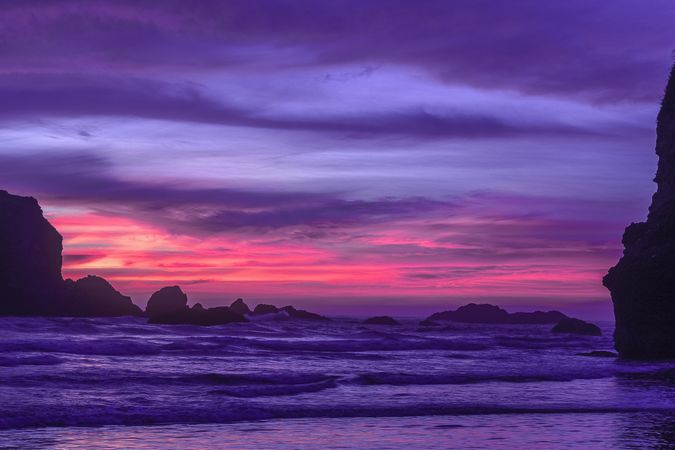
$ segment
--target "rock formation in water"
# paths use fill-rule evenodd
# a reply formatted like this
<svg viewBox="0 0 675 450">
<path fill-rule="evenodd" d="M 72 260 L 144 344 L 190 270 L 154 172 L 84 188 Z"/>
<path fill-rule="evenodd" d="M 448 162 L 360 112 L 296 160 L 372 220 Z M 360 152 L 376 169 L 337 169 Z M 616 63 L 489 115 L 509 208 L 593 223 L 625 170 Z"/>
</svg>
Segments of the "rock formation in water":
<svg viewBox="0 0 675 450">
<path fill-rule="evenodd" d="M 65 281 L 67 302 L 64 305 L 63 315 L 84 317 L 97 316 L 139 316 L 143 315 L 143 311 L 133 303 L 130 297 L 125 296 L 115 289 L 111 284 L 101 277 L 91 275 L 74 281 L 69 279 Z"/>
<path fill-rule="evenodd" d="M 551 331 L 557 333 L 575 334 L 593 336 L 601 336 L 602 334 L 599 327 L 591 323 L 579 319 L 571 318 L 564 318 L 554 326 Z"/>
<path fill-rule="evenodd" d="M 300 310 L 290 305 L 279 308 L 273 305 L 265 304 L 258 304 L 254 309 L 252 313 L 253 316 L 258 316 L 284 313 L 284 317 L 295 319 L 322 321 L 330 321 L 330 319 L 321 315 L 304 310 Z"/>
<path fill-rule="evenodd" d="M 244 301 L 243 299 L 239 298 L 233 302 L 230 306 L 229 308 L 234 312 L 241 315 L 247 315 L 252 313 L 252 312 L 248 306 Z"/>
<path fill-rule="evenodd" d="M 44 217 L 38 203 L 34 198 L 16 196 L 0 190 L 0 315 L 58 315 L 59 304 L 63 296 L 63 281 L 61 273 L 62 259 L 62 237 L 57 231 Z"/>
<path fill-rule="evenodd" d="M 139 315 L 142 311 L 132 303 L 130 298 L 122 295 L 101 277 L 87 277 L 76 281 L 68 280 L 64 281 L 61 274 L 62 262 L 62 237 L 54 227 L 45 219 L 38 203 L 34 198 L 17 196 L 0 190 L 0 315 L 45 316 L 108 316 Z"/>
<path fill-rule="evenodd" d="M 169 286 L 161 289 L 153 294 L 148 301 L 146 309 L 146 313 L 149 319 L 149 323 L 164 324 L 184 324 L 208 326 L 219 325 L 235 322 L 248 322 L 243 314 L 238 313 L 227 307 L 204 308 L 201 304 L 197 303 L 191 308 L 188 307 L 188 297 L 179 286 Z"/>
<path fill-rule="evenodd" d="M 300 310 L 290 305 L 280 308 L 280 311 L 286 312 L 291 318 L 307 320 L 322 321 L 330 321 L 331 319 L 321 315 L 304 310 Z"/>
<path fill-rule="evenodd" d="M 151 323 L 189 323 L 188 318 L 190 314 L 190 309 L 187 304 L 188 300 L 187 295 L 183 292 L 179 286 L 164 287 L 152 294 L 147 303 L 145 312 Z"/>
<path fill-rule="evenodd" d="M 646 222 L 634 223 L 627 227 L 623 236 L 624 253 L 617 265 L 611 268 L 602 283 L 610 290 L 613 303 L 616 323 L 614 335 L 615 346 L 621 356 L 628 358 L 675 358 L 675 66 L 673 66 L 657 120 L 656 152 L 659 158 L 656 176 L 657 190 L 653 197 Z"/>
<path fill-rule="evenodd" d="M 275 314 L 279 312 L 279 310 L 276 306 L 267 304 L 259 304 L 254 308 L 253 313 L 253 315 Z"/>
<path fill-rule="evenodd" d="M 393 317 L 385 316 L 377 316 L 366 319 L 363 323 L 365 324 L 372 325 L 388 325 L 392 326 L 395 325 L 399 325 L 399 322 L 392 318 Z"/>
<path fill-rule="evenodd" d="M 554 311 L 542 312 L 543 311 L 509 313 L 505 310 L 495 305 L 485 304 L 476 304 L 472 303 L 460 307 L 453 311 L 446 311 L 435 313 L 430 316 L 420 323 L 423 325 L 431 325 L 435 322 L 440 321 L 448 321 L 468 323 L 501 324 L 554 324 L 567 317 L 566 315 L 558 311 Z"/>
</svg>

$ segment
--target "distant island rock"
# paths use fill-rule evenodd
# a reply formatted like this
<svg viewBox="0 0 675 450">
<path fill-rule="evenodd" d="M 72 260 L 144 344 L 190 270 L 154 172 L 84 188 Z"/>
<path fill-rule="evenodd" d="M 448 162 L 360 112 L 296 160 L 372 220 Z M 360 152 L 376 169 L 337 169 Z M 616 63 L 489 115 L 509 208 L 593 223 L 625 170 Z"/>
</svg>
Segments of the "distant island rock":
<svg viewBox="0 0 675 450">
<path fill-rule="evenodd" d="M 278 314 L 279 310 L 276 306 L 267 304 L 258 304 L 254 309 L 252 313 L 254 315 Z"/>
<path fill-rule="evenodd" d="M 602 333 L 599 327 L 591 323 L 575 318 L 564 318 L 554 326 L 551 331 L 557 333 L 575 334 L 593 336 L 601 336 Z"/>
<path fill-rule="evenodd" d="M 254 309 L 251 316 L 278 315 L 283 318 L 284 317 L 298 319 L 320 321 L 330 321 L 330 319 L 324 316 L 304 310 L 297 309 L 290 305 L 279 308 L 273 305 L 267 304 L 258 304 Z"/>
<path fill-rule="evenodd" d="M 626 228 L 622 241 L 625 248 L 623 256 L 604 278 L 603 283 L 611 292 L 616 322 L 614 336 L 615 346 L 621 357 L 641 359 L 662 358 L 675 358 L 675 64 L 672 69 L 657 119 L 656 135 L 656 152 L 659 158 L 656 176 L 657 190 L 653 197 L 646 222 L 633 223 Z"/>
<path fill-rule="evenodd" d="M 31 316 L 73 316 L 86 317 L 140 315 L 142 310 L 131 302 L 130 298 L 119 293 L 107 281 L 100 277 L 90 276 L 75 281 L 62 279 L 62 237 L 54 227 L 45 219 L 38 203 L 34 198 L 19 196 L 0 190 L 0 315 Z"/>
<path fill-rule="evenodd" d="M 445 311 L 432 314 L 420 323 L 422 325 L 432 325 L 437 322 L 448 321 L 467 323 L 500 324 L 555 324 L 568 317 L 559 311 L 555 311 L 541 312 L 543 311 L 509 313 L 505 310 L 495 305 L 470 303 L 453 310 Z"/>
<path fill-rule="evenodd" d="M 167 286 L 152 294 L 145 308 L 149 323 L 160 324 L 184 324 L 208 326 L 219 325 L 235 322 L 245 322 L 249 321 L 243 315 L 236 312 L 227 307 L 204 308 L 201 304 L 197 303 L 192 308 L 188 307 L 188 297 L 179 286 Z"/>
<path fill-rule="evenodd" d="M 307 320 L 320 321 L 330 321 L 330 319 L 324 316 L 304 310 L 297 309 L 291 305 L 280 308 L 280 311 L 286 312 L 291 318 Z"/>
<path fill-rule="evenodd" d="M 400 323 L 391 317 L 387 316 L 377 316 L 366 319 L 362 324 L 373 325 L 390 325 L 388 326 L 400 325 Z"/>
</svg>

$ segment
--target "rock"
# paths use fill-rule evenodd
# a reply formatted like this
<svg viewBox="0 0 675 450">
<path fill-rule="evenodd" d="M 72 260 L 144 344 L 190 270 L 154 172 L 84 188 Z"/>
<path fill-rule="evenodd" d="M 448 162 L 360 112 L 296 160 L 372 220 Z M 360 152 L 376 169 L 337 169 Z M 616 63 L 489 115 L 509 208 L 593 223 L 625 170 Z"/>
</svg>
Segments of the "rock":
<svg viewBox="0 0 675 450">
<path fill-rule="evenodd" d="M 598 357 L 618 357 L 618 354 L 610 351 L 593 351 L 589 352 L 583 353 L 578 353 L 577 356 Z"/>
<path fill-rule="evenodd" d="M 388 316 L 377 316 L 366 319 L 363 323 L 364 324 L 375 325 L 399 325 L 399 322 L 392 318 Z"/>
<path fill-rule="evenodd" d="M 243 299 L 240 298 L 236 300 L 229 306 L 230 310 L 240 315 L 244 315 L 251 314 L 251 311 L 252 312 L 248 306 L 243 300 Z"/>
<path fill-rule="evenodd" d="M 509 323 L 520 324 L 556 324 L 561 320 L 567 318 L 567 316 L 561 312 L 552 310 L 545 312 L 540 311 L 530 312 L 521 312 L 511 313 L 509 316 Z"/>
<path fill-rule="evenodd" d="M 299 310 L 290 305 L 280 308 L 281 311 L 285 311 L 289 316 L 289 317 L 294 318 L 306 320 L 323 321 L 330 321 L 330 319 L 321 315 L 303 310 Z"/>
<path fill-rule="evenodd" d="M 57 315 L 61 314 L 64 291 L 64 285 L 61 273 L 62 263 L 62 237 L 52 225 L 44 218 L 40 207 L 34 198 L 16 196 L 0 190 L 0 315 Z"/>
<path fill-rule="evenodd" d="M 100 317 L 105 316 L 140 316 L 144 314 L 141 309 L 133 303 L 130 297 L 122 295 L 119 291 L 115 290 L 111 284 L 101 277 L 90 275 L 76 281 L 66 280 L 67 301 L 64 305 L 63 311 L 66 315 L 88 317 L 96 316 Z"/>
<path fill-rule="evenodd" d="M 132 303 L 130 297 L 125 296 L 116 290 L 103 278 L 90 276 L 75 281 L 63 280 L 61 272 L 62 266 L 62 236 L 44 217 L 38 203 L 34 198 L 16 196 L 0 190 L 0 315 L 63 316 L 74 316 L 85 317 L 139 315 L 143 312 Z"/>
<path fill-rule="evenodd" d="M 187 305 L 188 300 L 187 295 L 183 292 L 179 286 L 170 286 L 162 288 L 153 294 L 148 301 L 145 312 L 149 319 L 149 323 L 163 323 L 167 324 L 190 323 L 190 310 Z"/>
<path fill-rule="evenodd" d="M 655 179 L 657 190 L 653 197 L 646 222 L 632 224 L 626 228 L 623 237 L 624 253 L 620 260 L 603 279 L 603 283 L 610 291 L 613 303 L 616 322 L 614 336 L 615 346 L 621 357 L 642 359 L 661 358 L 675 358 L 675 66 L 673 66 L 657 120 L 656 135 L 656 150 L 659 160 Z"/>
<path fill-rule="evenodd" d="M 602 334 L 599 327 L 591 323 L 579 319 L 571 318 L 564 318 L 556 325 L 555 325 L 551 331 L 555 333 L 563 333 L 596 336 L 601 336 Z"/>
<path fill-rule="evenodd" d="M 542 312 L 543 311 L 509 313 L 505 310 L 495 305 L 485 304 L 476 304 L 473 303 L 459 307 L 456 311 L 446 311 L 433 314 L 421 322 L 420 325 L 425 326 L 430 326 L 437 325 L 437 321 L 450 321 L 468 323 L 507 324 L 554 324 L 567 317 L 566 315 L 558 311 L 554 311 Z"/>
<path fill-rule="evenodd" d="M 149 300 L 146 309 L 146 313 L 149 318 L 148 322 L 158 324 L 183 324 L 209 326 L 226 324 L 233 322 L 247 322 L 247 319 L 243 315 L 236 312 L 225 306 L 210 308 L 205 308 L 199 303 L 195 304 L 192 308 L 187 307 L 188 300 L 187 295 L 183 292 L 179 286 L 165 287 L 154 293 Z"/>
<path fill-rule="evenodd" d="M 509 314 L 498 306 L 487 304 L 477 304 L 471 303 L 460 307 L 457 310 L 434 313 L 425 320 L 430 322 L 437 321 L 450 321 L 470 323 L 507 323 Z"/>
<path fill-rule="evenodd" d="M 234 311 L 229 307 L 224 306 L 205 309 L 199 305 L 198 309 L 196 304 L 191 310 L 186 322 L 183 323 L 206 326 L 220 325 L 235 322 L 245 322 L 249 321 L 243 315 Z"/>
<path fill-rule="evenodd" d="M 271 314 L 275 314 L 279 312 L 279 310 L 276 306 L 267 304 L 258 304 L 254 309 L 253 314 L 256 315 Z"/>
</svg>

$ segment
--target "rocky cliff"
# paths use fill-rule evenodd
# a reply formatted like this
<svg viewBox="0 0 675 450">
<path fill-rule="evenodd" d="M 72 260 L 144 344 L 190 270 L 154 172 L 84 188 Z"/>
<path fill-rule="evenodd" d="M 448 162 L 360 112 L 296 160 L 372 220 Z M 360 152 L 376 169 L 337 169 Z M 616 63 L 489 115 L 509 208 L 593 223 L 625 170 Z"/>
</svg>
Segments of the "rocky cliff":
<svg viewBox="0 0 675 450">
<path fill-rule="evenodd" d="M 64 290 L 61 272 L 62 262 L 62 237 L 57 231 L 44 217 L 38 203 L 34 198 L 16 196 L 0 190 L 0 315 L 31 315 L 38 310 L 48 314 L 55 313 Z"/>
<path fill-rule="evenodd" d="M 656 176 L 657 190 L 653 197 L 646 222 L 634 223 L 627 227 L 623 236 L 624 254 L 616 266 L 612 267 L 602 281 L 611 293 L 616 321 L 614 338 L 616 348 L 622 357 L 633 358 L 658 358 L 675 357 L 675 66 L 673 66 L 657 120 L 656 152 L 659 158 Z"/>
<path fill-rule="evenodd" d="M 91 276 L 75 281 L 63 280 L 61 271 L 62 265 L 62 237 L 54 227 L 45 219 L 38 203 L 34 198 L 17 196 L 0 190 L 0 315 L 39 316 L 117 316 L 142 314 L 141 310 L 131 302 L 130 298 L 122 295 L 102 278 Z"/>
</svg>

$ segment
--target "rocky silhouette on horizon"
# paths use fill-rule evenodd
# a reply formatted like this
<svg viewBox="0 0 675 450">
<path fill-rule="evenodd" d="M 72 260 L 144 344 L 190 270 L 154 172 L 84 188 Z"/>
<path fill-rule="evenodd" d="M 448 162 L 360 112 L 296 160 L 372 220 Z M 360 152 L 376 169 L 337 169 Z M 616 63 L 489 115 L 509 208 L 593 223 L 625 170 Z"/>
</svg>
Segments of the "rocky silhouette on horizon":
<svg viewBox="0 0 675 450">
<path fill-rule="evenodd" d="M 400 323 L 391 317 L 387 316 L 377 316 L 366 319 L 362 324 L 375 325 L 388 325 L 390 326 L 399 325 Z"/>
<path fill-rule="evenodd" d="M 461 306 L 455 310 L 444 311 L 432 314 L 420 323 L 422 325 L 432 325 L 436 322 L 441 321 L 449 321 L 467 323 L 502 324 L 555 324 L 568 317 L 560 311 L 553 311 L 541 312 L 543 311 L 509 313 L 505 310 L 495 305 L 470 303 L 466 305 Z"/>
<path fill-rule="evenodd" d="M 591 323 L 575 318 L 565 318 L 560 321 L 552 328 L 551 332 L 558 333 L 575 334 L 593 336 L 601 336 L 602 333 L 599 327 Z"/>
<path fill-rule="evenodd" d="M 280 308 L 270 305 L 260 304 L 252 311 L 243 299 L 237 299 L 229 306 L 221 306 L 205 308 L 199 303 L 195 304 L 192 308 L 188 307 L 188 297 L 179 286 L 169 286 L 161 289 L 153 294 L 148 301 L 146 308 L 149 323 L 162 324 L 186 324 L 208 326 L 225 324 L 235 322 L 248 322 L 250 317 L 269 315 L 279 315 L 279 318 L 324 321 L 331 320 L 318 314 L 303 310 L 299 310 L 290 305 Z"/>
<path fill-rule="evenodd" d="M 138 307 L 132 303 L 130 298 L 121 294 L 102 278 L 89 276 L 75 281 L 62 279 L 62 237 L 54 227 L 44 218 L 43 213 L 36 199 L 14 195 L 0 189 L 0 315 L 35 316 L 115 316 L 138 315 L 142 313 Z"/>
<path fill-rule="evenodd" d="M 232 311 L 238 314 L 244 315 L 251 314 L 252 312 L 248 306 L 244 301 L 243 299 L 239 298 L 233 302 L 229 307 Z"/>
<path fill-rule="evenodd" d="M 65 280 L 68 302 L 66 303 L 64 312 L 69 316 L 124 316 L 128 315 L 143 316 L 143 311 L 133 303 L 131 297 L 123 295 L 118 291 L 107 281 L 103 278 L 94 275 L 90 275 L 75 281 L 69 279 Z"/>
<path fill-rule="evenodd" d="M 603 279 L 603 283 L 611 292 L 616 322 L 614 337 L 616 349 L 623 358 L 675 358 L 675 69 L 673 65 L 657 119 L 656 138 L 656 152 L 659 158 L 656 176 L 657 190 L 653 197 L 646 222 L 633 223 L 626 228 L 622 240 L 625 249 L 622 257 Z"/>
<path fill-rule="evenodd" d="M 179 324 L 202 325 L 206 326 L 227 324 L 233 322 L 246 322 L 248 321 L 243 314 L 234 311 L 228 307 L 205 308 L 199 303 L 195 304 L 192 308 L 188 307 L 188 297 L 179 286 L 164 287 L 152 294 L 147 303 L 146 309 L 146 313 L 149 323 L 162 324 Z"/>
</svg>

